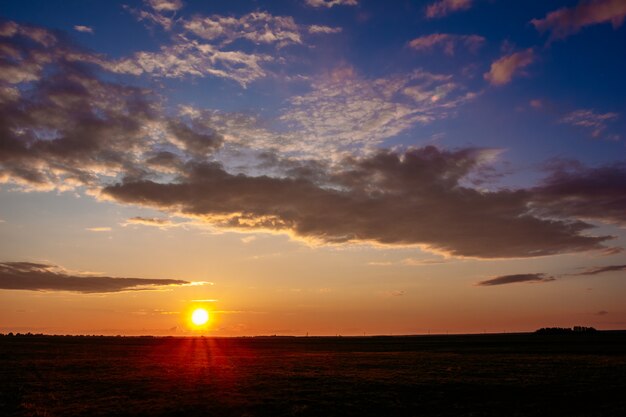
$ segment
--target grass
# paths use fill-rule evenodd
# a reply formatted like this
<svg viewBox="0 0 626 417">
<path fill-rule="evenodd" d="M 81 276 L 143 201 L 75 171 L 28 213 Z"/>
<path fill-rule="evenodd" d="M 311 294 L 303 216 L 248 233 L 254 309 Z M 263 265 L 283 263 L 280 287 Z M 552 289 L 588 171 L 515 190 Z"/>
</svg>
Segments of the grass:
<svg viewBox="0 0 626 417">
<path fill-rule="evenodd" d="M 626 332 L 599 332 L 587 335 L 537 335 L 533 334 L 338 338 L 131 338 L 38 336 L 0 337 L 0 414 L 25 416 L 172 415 L 189 416 L 503 416 L 626 416 Z"/>
</svg>

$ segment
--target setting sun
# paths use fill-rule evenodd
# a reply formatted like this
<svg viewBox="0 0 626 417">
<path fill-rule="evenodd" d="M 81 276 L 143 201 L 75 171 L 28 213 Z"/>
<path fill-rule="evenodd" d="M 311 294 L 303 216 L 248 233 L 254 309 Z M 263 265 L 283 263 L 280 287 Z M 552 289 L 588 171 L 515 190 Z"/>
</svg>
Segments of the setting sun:
<svg viewBox="0 0 626 417">
<path fill-rule="evenodd" d="M 193 312 L 191 316 L 191 320 L 195 325 L 200 326 L 204 325 L 208 322 L 209 318 L 209 315 L 207 311 L 203 308 L 198 308 L 193 311 Z"/>
</svg>

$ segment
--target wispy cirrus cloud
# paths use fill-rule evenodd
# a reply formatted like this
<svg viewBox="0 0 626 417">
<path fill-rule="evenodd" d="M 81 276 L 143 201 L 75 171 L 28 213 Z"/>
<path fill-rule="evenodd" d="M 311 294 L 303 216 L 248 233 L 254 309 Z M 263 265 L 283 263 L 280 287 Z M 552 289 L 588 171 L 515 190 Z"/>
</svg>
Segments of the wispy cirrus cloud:
<svg viewBox="0 0 626 417">
<path fill-rule="evenodd" d="M 467 91 L 449 75 L 435 74 L 420 70 L 405 75 L 371 80 L 360 76 L 350 67 L 344 66 L 336 69 L 328 74 L 313 81 L 311 91 L 289 99 L 289 107 L 280 118 L 293 130 L 314 140 L 308 143 L 314 148 L 323 144 L 331 149 L 338 149 L 338 144 L 345 149 L 359 145 L 371 145 L 398 134 L 418 124 L 425 124 L 448 117 L 453 113 L 456 107 L 474 98 L 475 94 Z M 306 148 L 306 143 L 301 145 L 302 150 Z"/>
<path fill-rule="evenodd" d="M 295 22 L 291 16 L 274 16 L 266 12 L 253 12 L 238 18 L 215 15 L 216 16 L 195 16 L 190 19 L 182 21 L 182 26 L 189 32 L 203 39 L 228 44 L 238 39 L 245 39 L 258 44 L 276 44 L 280 46 L 302 43 L 301 34 L 303 28 Z"/>
<path fill-rule="evenodd" d="M 471 52 L 476 52 L 481 47 L 485 40 L 484 37 L 476 35 L 458 35 L 442 33 L 437 33 L 419 37 L 414 39 L 409 42 L 409 47 L 417 51 L 430 51 L 437 47 L 441 47 L 446 54 L 451 56 L 454 55 L 456 47 L 461 45 Z"/>
<path fill-rule="evenodd" d="M 306 36 L 335 34 L 341 32 L 341 28 L 336 28 L 320 25 L 307 25 L 299 24 L 290 16 L 276 16 L 264 11 L 252 12 L 239 17 L 218 15 L 204 15 L 196 14 L 189 18 L 182 17 L 175 19 L 159 10 L 128 9 L 140 20 L 150 22 L 164 28 L 170 35 L 170 44 L 162 45 L 159 51 L 140 51 L 129 57 L 112 62 L 102 62 L 102 66 L 113 72 L 137 75 L 148 74 L 155 76 L 170 78 L 213 76 L 233 80 L 244 86 L 268 75 L 266 64 L 273 63 L 281 48 L 296 45 L 305 45 Z M 237 41 L 247 41 L 253 48 L 240 46 Z"/>
<path fill-rule="evenodd" d="M 605 23 L 609 22 L 616 28 L 622 25 L 626 16 L 626 3 L 622 0 L 582 0 L 576 6 L 569 8 L 562 8 L 549 13 L 542 19 L 533 19 L 531 22 L 539 32 L 551 31 L 550 39 L 562 39 L 576 33 L 583 28 L 587 26 Z"/>
<path fill-rule="evenodd" d="M 189 281 L 169 279 L 123 278 L 101 276 L 72 274 L 63 268 L 55 265 L 27 262 L 0 262 L 0 289 L 7 290 L 54 291 L 68 291 L 88 294 L 97 293 L 112 293 L 124 291 L 136 291 L 161 289 L 173 286 L 190 285 Z"/>
<path fill-rule="evenodd" d="M 600 138 L 607 128 L 608 123 L 615 120 L 619 117 L 619 114 L 613 112 L 603 113 L 597 113 L 589 109 L 579 109 L 566 115 L 560 119 L 560 123 L 586 128 L 591 130 L 591 136 L 594 138 Z M 612 139 L 618 139 L 619 137 L 613 134 Z"/>
<path fill-rule="evenodd" d="M 452 13 L 456 12 L 471 9 L 473 1 L 471 0 L 439 0 L 431 4 L 426 7 L 426 11 L 425 13 L 427 18 L 439 18 L 444 17 Z"/>
<path fill-rule="evenodd" d="M 499 276 L 482 281 L 479 282 L 475 285 L 482 286 L 494 286 L 511 284 L 520 283 L 544 283 L 554 281 L 557 279 L 553 277 L 542 273 L 528 273 L 526 274 L 519 274 L 507 275 Z"/>
<path fill-rule="evenodd" d="M 534 52 L 532 48 L 530 48 L 525 50 L 501 57 L 492 63 L 489 72 L 484 74 L 484 78 L 491 84 L 497 86 L 508 84 L 513 78 L 515 76 L 523 72 L 522 70 L 534 62 L 535 58 Z"/>
<path fill-rule="evenodd" d="M 305 4 L 311 7 L 318 8 L 329 8 L 342 5 L 349 6 L 354 6 L 358 5 L 358 0 L 305 0 Z"/>
</svg>

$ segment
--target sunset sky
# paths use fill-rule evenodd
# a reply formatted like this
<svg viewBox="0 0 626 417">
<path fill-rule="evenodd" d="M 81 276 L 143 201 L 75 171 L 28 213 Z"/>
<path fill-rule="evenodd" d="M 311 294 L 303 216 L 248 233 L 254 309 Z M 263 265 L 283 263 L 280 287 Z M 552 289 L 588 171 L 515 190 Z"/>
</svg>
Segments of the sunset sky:
<svg viewBox="0 0 626 417">
<path fill-rule="evenodd" d="M 540 327 L 585 325 L 603 329 L 626 329 L 626 28 L 625 0 L 427 0 L 117 1 L 94 0 L 4 0 L 0 12 L 0 331 L 60 334 L 185 335 L 331 335 L 460 333 L 530 331 Z M 212 318 L 206 327 L 193 328 L 189 316 L 195 307 L 207 308 Z"/>
</svg>

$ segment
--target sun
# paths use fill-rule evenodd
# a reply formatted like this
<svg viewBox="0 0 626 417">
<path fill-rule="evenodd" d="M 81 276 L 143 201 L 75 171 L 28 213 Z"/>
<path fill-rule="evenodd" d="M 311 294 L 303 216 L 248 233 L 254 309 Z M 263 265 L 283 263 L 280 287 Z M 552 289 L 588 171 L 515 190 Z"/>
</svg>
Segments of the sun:
<svg viewBox="0 0 626 417">
<path fill-rule="evenodd" d="M 193 312 L 191 316 L 191 321 L 197 326 L 201 326 L 207 323 L 209 319 L 209 315 L 206 309 L 202 308 L 198 308 L 193 311 Z"/>
</svg>

